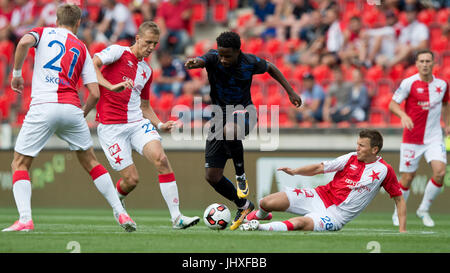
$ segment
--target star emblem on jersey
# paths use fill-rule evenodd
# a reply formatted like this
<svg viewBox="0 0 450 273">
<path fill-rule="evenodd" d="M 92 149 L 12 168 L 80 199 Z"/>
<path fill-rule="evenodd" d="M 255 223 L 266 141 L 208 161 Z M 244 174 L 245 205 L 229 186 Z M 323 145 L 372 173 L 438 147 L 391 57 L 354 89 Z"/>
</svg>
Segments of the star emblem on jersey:
<svg viewBox="0 0 450 273">
<path fill-rule="evenodd" d="M 436 90 L 436 92 L 440 94 L 442 91 L 441 87 L 437 87 Z"/>
<path fill-rule="evenodd" d="M 297 189 L 297 188 L 292 191 L 295 192 L 297 195 L 298 196 L 301 192 L 302 194 L 302 190 L 301 189 Z"/>
<path fill-rule="evenodd" d="M 372 175 L 369 176 L 372 178 L 372 182 L 373 182 L 378 179 L 379 181 L 379 176 L 377 176 L 381 173 L 379 171 L 378 173 L 373 170 L 372 171 Z"/>
<path fill-rule="evenodd" d="M 124 159 L 119 157 L 121 156 L 119 155 L 118 154 L 116 158 L 115 156 L 115 161 L 116 159 L 115 164 L 121 164 L 121 161 Z"/>
<path fill-rule="evenodd" d="M 407 167 L 410 167 L 411 165 L 410 161 L 406 161 L 405 164 Z"/>
<path fill-rule="evenodd" d="M 141 74 L 145 81 L 146 78 L 147 80 L 147 76 L 145 71 L 143 71 L 142 74 Z"/>
</svg>

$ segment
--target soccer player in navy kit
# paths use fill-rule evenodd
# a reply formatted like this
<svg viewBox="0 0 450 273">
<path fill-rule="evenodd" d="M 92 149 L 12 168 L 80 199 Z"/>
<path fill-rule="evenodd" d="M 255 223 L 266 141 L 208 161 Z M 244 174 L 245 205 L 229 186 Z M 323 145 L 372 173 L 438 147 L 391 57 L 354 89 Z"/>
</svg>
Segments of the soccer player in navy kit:
<svg viewBox="0 0 450 273">
<path fill-rule="evenodd" d="M 188 59 L 185 64 L 187 69 L 206 68 L 211 89 L 210 95 L 212 104 L 221 108 L 223 115 L 223 128 L 212 128 L 206 144 L 205 155 L 206 180 L 217 192 L 237 205 L 238 211 L 230 229 L 234 230 L 240 226 L 246 215 L 254 209 L 254 204 L 246 199 L 249 191 L 244 169 L 244 163 L 242 139 L 253 129 L 257 122 L 256 108 L 252 104 L 250 89 L 253 75 L 267 72 L 284 87 L 292 104 L 299 108 L 302 103 L 301 98 L 295 92 L 281 72 L 271 63 L 254 55 L 243 53 L 240 49 L 241 45 L 240 36 L 233 32 L 224 32 L 216 38 L 218 50 L 212 50 L 200 57 Z M 223 171 L 228 158 L 232 158 L 236 172 L 237 190 L 229 179 L 223 176 Z M 234 111 L 227 115 L 227 108 L 231 110 L 230 105 Z"/>
</svg>

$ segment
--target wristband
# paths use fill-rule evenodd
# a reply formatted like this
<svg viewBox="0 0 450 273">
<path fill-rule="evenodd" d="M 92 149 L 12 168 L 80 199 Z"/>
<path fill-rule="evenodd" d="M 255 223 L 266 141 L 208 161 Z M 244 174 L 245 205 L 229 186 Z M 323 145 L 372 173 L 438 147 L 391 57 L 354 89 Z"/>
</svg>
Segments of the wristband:
<svg viewBox="0 0 450 273">
<path fill-rule="evenodd" d="M 158 130 L 161 130 L 161 128 L 163 124 L 162 122 L 159 122 L 157 126 Z"/>
<path fill-rule="evenodd" d="M 17 70 L 14 69 L 12 73 L 12 76 L 15 77 L 21 77 L 22 75 L 22 71 L 21 69 Z"/>
</svg>

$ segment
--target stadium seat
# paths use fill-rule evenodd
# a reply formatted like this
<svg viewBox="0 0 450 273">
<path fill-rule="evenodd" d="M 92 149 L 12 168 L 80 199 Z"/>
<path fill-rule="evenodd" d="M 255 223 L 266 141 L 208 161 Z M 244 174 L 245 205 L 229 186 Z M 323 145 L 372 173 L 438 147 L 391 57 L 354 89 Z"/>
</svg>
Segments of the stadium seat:
<svg viewBox="0 0 450 273">
<path fill-rule="evenodd" d="M 215 22 L 219 23 L 223 23 L 227 21 L 228 17 L 227 18 L 228 10 L 228 6 L 226 2 L 227 1 L 214 0 L 216 1 L 211 1 L 213 2 L 211 7 L 212 11 L 212 17 Z"/>
<path fill-rule="evenodd" d="M 197 1 L 192 4 L 192 15 L 193 13 L 191 20 L 195 23 L 201 23 L 206 21 L 207 9 L 207 3 L 206 3 L 203 1 Z"/>
<path fill-rule="evenodd" d="M 396 82 L 401 79 L 403 78 L 404 68 L 404 66 L 400 64 L 396 64 L 398 65 L 393 66 L 389 71 L 388 75 L 390 79 L 394 82 Z"/>
<path fill-rule="evenodd" d="M 264 44 L 264 42 L 262 38 L 253 38 L 247 41 L 246 50 L 249 53 L 253 54 L 257 54 L 261 52 L 263 48 Z"/>
<path fill-rule="evenodd" d="M 442 67 L 450 67 L 450 50 L 448 50 L 444 51 L 441 55 L 441 61 Z"/>
<path fill-rule="evenodd" d="M 7 59 L 4 57 L 0 56 L 0 89 L 1 91 L 6 84 L 7 82 L 7 77 L 6 73 L 7 69 Z"/>
<path fill-rule="evenodd" d="M 431 9 L 423 9 L 425 10 L 421 10 L 417 15 L 417 20 L 422 23 L 428 26 L 434 22 L 434 17 L 435 19 L 436 14 L 435 10 Z"/>
<path fill-rule="evenodd" d="M 142 13 L 138 12 L 135 12 L 132 14 L 133 20 L 136 26 L 140 26 L 143 21 L 143 17 Z"/>
<path fill-rule="evenodd" d="M 373 66 L 367 70 L 366 77 L 369 80 L 376 82 L 382 78 L 384 73 L 382 67 L 378 65 L 375 65 Z"/>
<path fill-rule="evenodd" d="M 311 73 L 311 70 L 309 66 L 299 64 L 298 66 L 297 64 L 293 70 L 292 78 L 295 79 L 302 81 L 303 80 L 303 76 L 307 73 Z"/>
<path fill-rule="evenodd" d="M 369 122 L 372 126 L 377 127 L 387 127 L 387 120 L 386 122 L 387 113 L 386 111 L 382 109 L 372 108 L 369 115 Z"/>
<path fill-rule="evenodd" d="M 175 101 L 174 105 L 182 105 L 190 107 L 188 108 L 193 108 L 193 96 L 190 94 L 183 94 L 181 95 L 175 99 Z"/>
<path fill-rule="evenodd" d="M 12 63 L 14 54 L 14 50 L 15 46 L 13 42 L 7 40 L 5 41 L 1 41 L 0 44 L 0 58 L 6 58 L 6 60 L 8 64 Z"/>
<path fill-rule="evenodd" d="M 9 119 L 10 111 L 10 102 L 7 97 L 8 96 L 1 96 L 0 99 L 0 122 L 3 122 L 8 120 Z"/>
<path fill-rule="evenodd" d="M 268 40 L 265 44 L 265 52 L 269 54 L 274 55 L 278 53 L 281 53 L 282 49 L 282 42 L 279 40 L 275 38 Z"/>
<path fill-rule="evenodd" d="M 91 55 L 92 56 L 96 53 L 101 51 L 107 47 L 108 46 L 104 43 L 100 42 L 96 42 L 92 43 L 89 47 L 89 52 Z"/>
<path fill-rule="evenodd" d="M 431 40 L 431 50 L 438 53 L 441 53 L 448 49 L 449 39 L 445 36 L 441 35 L 440 37 L 436 37 Z"/>
<path fill-rule="evenodd" d="M 411 76 L 417 73 L 418 72 L 416 66 L 414 65 L 413 65 L 409 66 L 409 67 L 405 69 L 403 77 L 406 78 Z"/>
<path fill-rule="evenodd" d="M 438 11 L 436 15 L 436 19 L 437 23 L 441 25 L 445 24 L 450 16 L 450 8 L 445 8 L 447 9 L 442 9 Z"/>
<path fill-rule="evenodd" d="M 326 65 L 318 65 L 312 69 L 312 73 L 314 77 L 317 82 L 321 83 L 325 80 L 329 79 L 329 78 L 332 73 L 331 74 L 331 69 Z"/>
</svg>

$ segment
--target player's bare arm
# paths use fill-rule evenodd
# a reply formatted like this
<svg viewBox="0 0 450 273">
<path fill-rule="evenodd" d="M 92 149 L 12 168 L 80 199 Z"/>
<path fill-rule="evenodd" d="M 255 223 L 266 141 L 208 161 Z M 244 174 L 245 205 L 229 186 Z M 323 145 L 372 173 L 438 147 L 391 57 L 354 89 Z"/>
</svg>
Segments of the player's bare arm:
<svg viewBox="0 0 450 273">
<path fill-rule="evenodd" d="M 396 204 L 399 222 L 399 232 L 401 232 L 402 233 L 407 231 L 406 228 L 406 217 L 407 219 L 406 212 L 407 214 L 406 207 L 406 203 L 403 196 L 401 195 L 399 196 L 397 196 L 393 197 L 395 204 Z"/>
<path fill-rule="evenodd" d="M 205 61 L 199 58 L 190 58 L 185 62 L 185 66 L 187 69 L 191 69 L 204 68 L 205 66 Z"/>
<path fill-rule="evenodd" d="M 443 120 L 445 125 L 444 131 L 445 131 L 446 136 L 450 136 L 450 104 L 447 102 L 443 102 L 442 113 Z"/>
<path fill-rule="evenodd" d="M 18 93 L 21 93 L 24 87 L 24 80 L 21 74 L 21 70 L 29 49 L 36 43 L 35 37 L 30 34 L 25 34 L 20 40 L 16 48 L 14 63 L 13 77 L 11 82 L 11 86 L 12 90 Z"/>
<path fill-rule="evenodd" d="M 133 88 L 133 82 L 130 78 L 124 81 L 117 84 L 112 84 L 107 80 L 104 78 L 100 70 L 103 65 L 103 63 L 99 57 L 95 56 L 94 55 L 93 62 L 96 73 L 99 85 L 100 85 L 111 91 L 116 92 L 120 92 L 126 89 Z"/>
<path fill-rule="evenodd" d="M 99 99 L 100 95 L 98 84 L 99 83 L 87 83 L 86 86 L 89 92 L 89 95 L 85 105 L 84 105 L 82 109 L 84 113 L 84 117 L 86 117 L 91 110 L 95 107 Z"/>
<path fill-rule="evenodd" d="M 411 118 L 402 110 L 400 105 L 396 102 L 393 100 L 392 99 L 389 105 L 389 110 L 396 115 L 401 119 L 401 123 L 403 128 L 408 128 L 406 129 L 411 130 L 414 126 L 414 124 Z"/>
<path fill-rule="evenodd" d="M 273 78 L 281 84 L 287 93 L 289 97 L 289 99 L 294 106 L 299 107 L 302 105 L 302 101 L 300 97 L 293 89 L 287 80 L 284 76 L 279 70 L 276 66 L 269 62 L 266 63 L 268 63 L 268 67 L 267 71 L 270 75 Z"/>
<path fill-rule="evenodd" d="M 170 132 L 175 125 L 175 121 L 168 121 L 164 123 L 159 119 L 150 104 L 148 100 L 145 100 L 141 99 L 141 108 L 144 118 L 149 119 L 152 124 L 160 130 L 167 132 Z M 160 127 L 158 125 L 161 123 Z"/>
<path fill-rule="evenodd" d="M 286 167 L 281 167 L 276 170 L 281 171 L 282 171 L 292 176 L 294 175 L 313 176 L 319 174 L 323 174 L 324 172 L 324 167 L 322 163 L 316 163 L 318 164 L 313 164 L 300 167 L 293 169 Z"/>
</svg>

